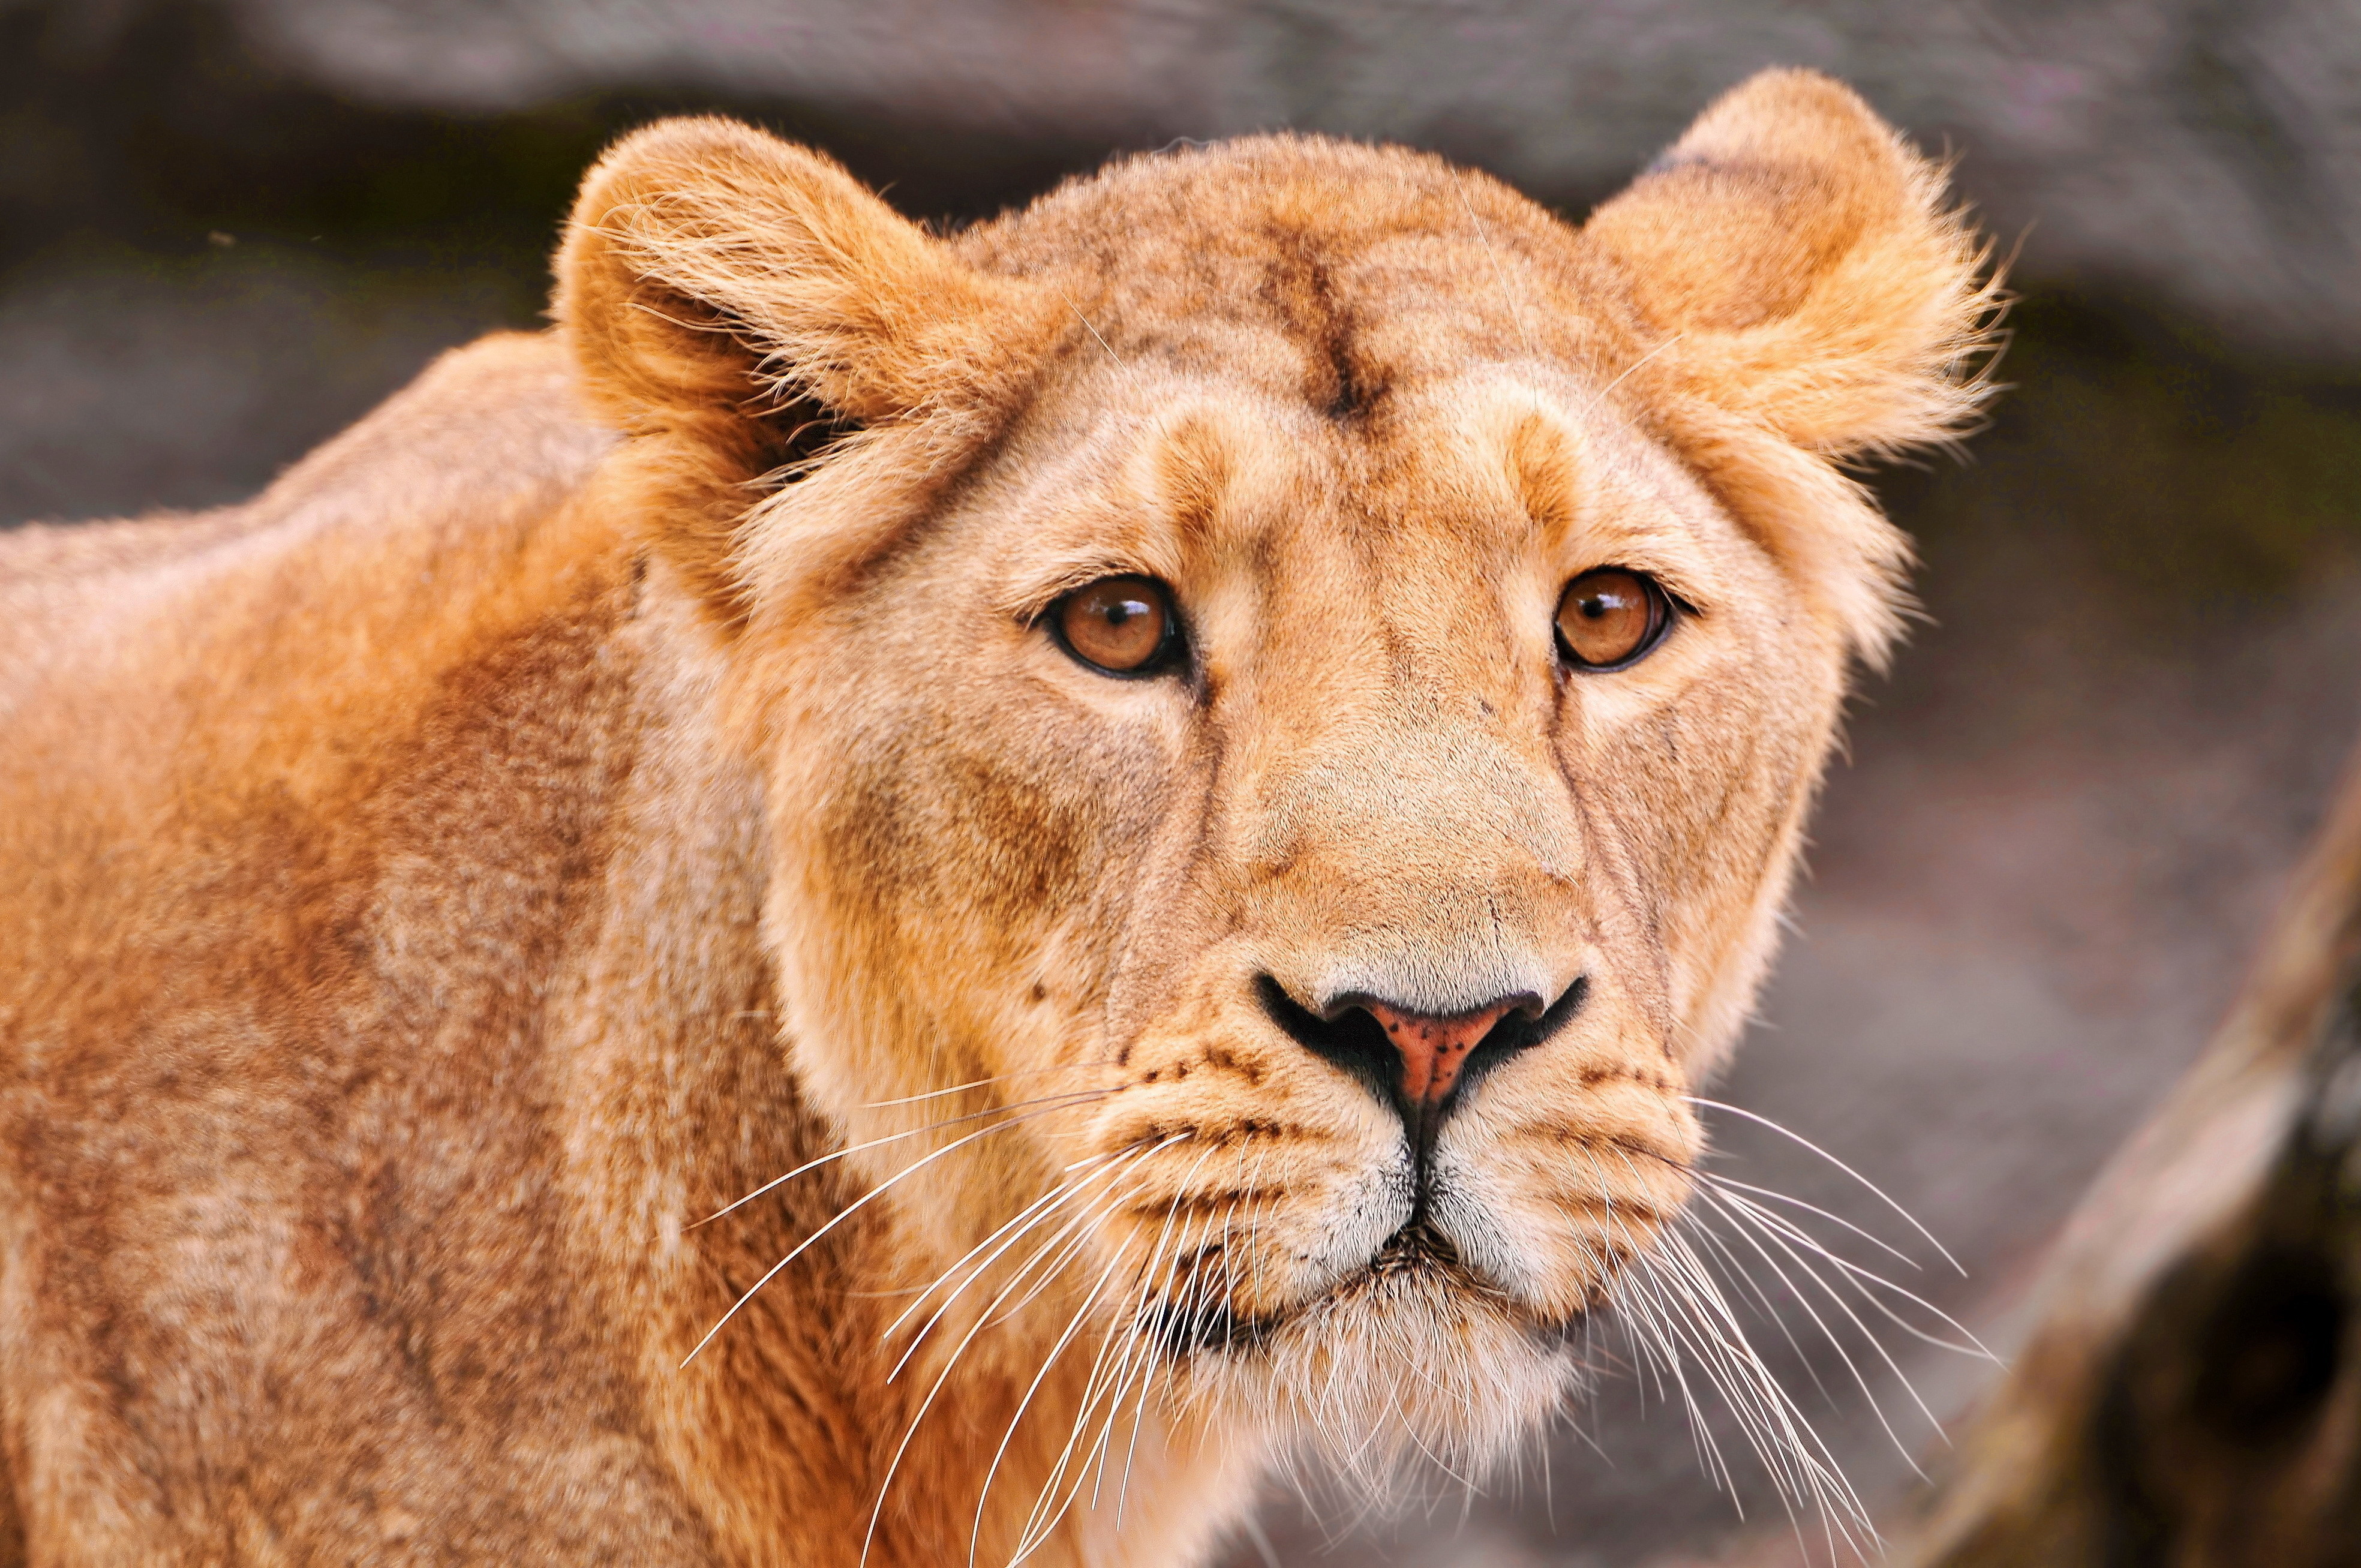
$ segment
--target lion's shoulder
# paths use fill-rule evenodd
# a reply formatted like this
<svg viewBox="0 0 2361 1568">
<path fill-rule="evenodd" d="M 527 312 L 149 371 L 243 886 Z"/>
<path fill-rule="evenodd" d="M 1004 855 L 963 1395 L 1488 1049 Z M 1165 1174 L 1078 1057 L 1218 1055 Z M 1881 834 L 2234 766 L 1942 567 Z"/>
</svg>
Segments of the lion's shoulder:
<svg viewBox="0 0 2361 1568">
<path fill-rule="evenodd" d="M 203 513 L 155 515 L 116 521 L 27 525 L 0 532 L 0 687 L 72 674 L 80 654 L 117 659 L 160 637 L 181 644 L 231 618 L 274 620 L 298 613 L 335 613 L 341 599 L 377 598 L 390 578 L 519 545 L 585 480 L 615 439 L 584 413 L 564 347 L 547 335 L 500 333 L 443 355 L 412 383 L 351 427 L 294 465 L 251 502 Z M 391 603 L 344 607 L 363 617 L 397 613 Z"/>
<path fill-rule="evenodd" d="M 0 768 L 0 807 L 93 845 L 121 840 L 147 813 L 203 809 L 244 824 L 237 802 L 261 789 L 330 814 L 345 811 L 470 669 L 492 666 L 541 627 L 555 637 L 587 615 L 607 625 L 630 580 L 632 543 L 626 522 L 598 506 L 592 477 L 615 438 L 583 412 L 564 346 L 547 338 L 504 334 L 445 354 L 409 386 L 242 506 L 200 515 L 29 528 L 0 540 L 0 722 L 14 742 Z M 0 831 L 0 864 L 28 864 L 47 852 L 38 841 Z"/>
<path fill-rule="evenodd" d="M 546 335 L 503 332 L 445 353 L 406 387 L 347 430 L 298 462 L 255 500 L 203 513 L 167 512 L 104 522 L 30 523 L 0 532 L 0 601 L 26 608 L 46 591 L 97 577 L 168 570 L 230 543 L 287 525 L 378 519 L 393 527 L 408 517 L 486 511 L 516 492 L 578 483 L 613 439 L 584 416 L 564 348 Z"/>
</svg>

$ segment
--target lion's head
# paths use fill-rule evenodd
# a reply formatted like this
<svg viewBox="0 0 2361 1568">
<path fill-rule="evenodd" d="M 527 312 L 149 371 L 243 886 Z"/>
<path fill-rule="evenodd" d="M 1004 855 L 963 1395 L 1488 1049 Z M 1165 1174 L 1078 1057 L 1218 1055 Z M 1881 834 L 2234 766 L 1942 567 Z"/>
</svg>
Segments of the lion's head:
<svg viewBox="0 0 2361 1568">
<path fill-rule="evenodd" d="M 1905 547 L 1838 463 L 1949 432 L 1977 400 L 1971 366 L 1993 297 L 1935 172 L 1842 87 L 1794 71 L 1760 76 L 1722 100 L 1631 190 L 1575 227 L 1488 179 L 1411 152 L 1283 135 L 1132 159 L 957 236 L 921 232 L 822 159 L 726 121 L 674 121 L 626 139 L 590 177 L 562 258 L 560 312 L 594 399 L 635 438 L 601 482 L 637 511 L 728 652 L 738 724 L 767 782 L 774 873 L 766 913 L 794 1071 L 917 1235 L 908 1332 L 937 1321 L 940 1355 L 976 1325 L 1029 1314 L 1025 1357 L 1091 1356 L 1102 1410 L 1148 1377 L 1229 1423 L 1323 1434 L 1346 1461 L 1485 1455 L 1554 1407 L 1575 1366 L 1568 1336 L 1684 1201 L 1700 1135 L 1686 1093 L 1731 1046 L 1765 965 L 1852 661 L 1880 659 L 1894 632 Z"/>
</svg>

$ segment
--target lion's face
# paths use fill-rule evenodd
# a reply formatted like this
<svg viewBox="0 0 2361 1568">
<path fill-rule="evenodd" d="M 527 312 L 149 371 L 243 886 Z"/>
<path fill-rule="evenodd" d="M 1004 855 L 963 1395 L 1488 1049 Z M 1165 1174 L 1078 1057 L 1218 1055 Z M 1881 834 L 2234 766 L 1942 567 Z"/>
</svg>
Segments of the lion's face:
<svg viewBox="0 0 2361 1568">
<path fill-rule="evenodd" d="M 895 1036 L 930 1043 L 890 1080 L 848 1061 L 844 1093 L 873 1102 L 986 1079 L 1001 1103 L 1054 1106 L 1031 1130 L 1051 1170 L 1082 1161 L 1096 1240 L 1166 1274 L 1130 1310 L 1173 1313 L 1172 1346 L 1253 1363 L 1301 1348 L 1363 1362 L 1392 1338 L 1433 1369 L 1540 1360 L 1681 1198 L 1697 1134 L 1683 1099 L 1721 978 L 1752 948 L 1818 754 L 1842 650 L 1794 609 L 1795 588 L 1675 462 L 1595 409 L 1596 391 L 1568 376 L 1488 367 L 1426 385 L 1398 381 L 1361 417 L 1340 421 L 1279 390 L 1212 378 L 1098 376 L 1025 418 L 990 474 L 830 620 L 831 701 L 792 727 L 798 774 L 828 782 L 796 826 L 815 884 L 793 919 L 829 934 L 803 973 L 811 1042 L 836 1037 L 848 1013 L 893 1017 Z M 1566 586 L 1603 567 L 1661 583 L 1670 623 L 1624 667 L 1582 668 L 1555 630 Z M 1168 641 L 1134 674 L 1092 664 L 1060 626 L 1079 588 L 1130 576 L 1170 622 Z"/>
<path fill-rule="evenodd" d="M 1635 283 L 1656 219 L 1576 234 L 1493 185 L 1401 154 L 1285 140 L 1133 164 L 922 258 L 936 313 L 966 328 L 877 328 L 952 379 L 887 396 L 835 356 L 788 383 L 801 411 L 864 425 L 710 544 L 686 528 L 685 569 L 722 581 L 756 748 L 770 782 L 777 882 L 768 913 L 796 1069 L 930 1247 L 908 1283 L 976 1319 L 1044 1297 L 1107 1365 L 1160 1368 L 1181 1392 L 1328 1438 L 1356 1463 L 1406 1446 L 1477 1456 L 1551 1408 L 1575 1365 L 1569 1334 L 1682 1204 L 1700 1141 L 1686 1092 L 1731 1040 L 1766 959 L 1806 807 L 1833 734 L 1848 658 L 1882 643 L 1897 544 L 1858 498 L 1776 413 L 1713 396 L 1709 378 L 1783 371 L 1678 352 L 1684 336 L 1739 338 L 1765 299 L 1698 302 L 1673 260 Z M 717 245 L 666 272 L 645 258 L 697 225 L 645 195 L 614 212 L 668 212 L 619 285 L 704 301 L 739 334 L 763 307 L 700 283 Z M 1972 315 L 1961 245 L 1948 228 L 1927 248 L 1950 353 Z M 710 402 L 664 422 L 661 484 L 681 489 L 681 453 L 730 417 Z M 1940 226 L 1882 132 L 1866 149 L 1929 233 Z M 1731 323 L 1653 320 L 1662 292 Z M 691 382 L 719 352 L 690 339 L 675 377 Z M 773 331 L 790 369 L 811 334 Z"/>
</svg>

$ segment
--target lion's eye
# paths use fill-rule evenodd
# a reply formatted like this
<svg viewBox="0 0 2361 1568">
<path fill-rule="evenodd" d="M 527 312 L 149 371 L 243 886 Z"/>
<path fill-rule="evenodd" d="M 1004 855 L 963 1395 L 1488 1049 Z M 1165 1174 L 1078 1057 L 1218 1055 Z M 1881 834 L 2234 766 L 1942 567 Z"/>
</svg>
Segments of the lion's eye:
<svg viewBox="0 0 2361 1568">
<path fill-rule="evenodd" d="M 1168 587 L 1154 579 L 1140 576 L 1119 576 L 1095 581 L 1066 596 L 1053 609 L 1054 621 L 1061 642 L 1078 660 L 1104 672 L 1122 674 L 1146 674 L 1170 652 L 1178 627 Z"/>
<path fill-rule="evenodd" d="M 1562 653 L 1576 667 L 1595 670 L 1615 669 L 1635 662 L 1660 641 L 1673 617 L 1664 592 L 1653 580 L 1639 573 L 1614 567 L 1587 572 L 1568 583 L 1557 607 L 1555 624 Z"/>
</svg>

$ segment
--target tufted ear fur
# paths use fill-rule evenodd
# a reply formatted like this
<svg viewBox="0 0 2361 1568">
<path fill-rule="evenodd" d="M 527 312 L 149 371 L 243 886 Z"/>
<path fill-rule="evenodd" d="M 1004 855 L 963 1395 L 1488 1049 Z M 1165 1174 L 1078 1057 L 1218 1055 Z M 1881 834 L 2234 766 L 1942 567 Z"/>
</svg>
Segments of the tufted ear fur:
<svg viewBox="0 0 2361 1568">
<path fill-rule="evenodd" d="M 1944 438 L 1971 416 L 1985 392 L 1972 364 L 1987 346 L 1997 284 L 1979 276 L 1985 253 L 1965 224 L 1944 206 L 1944 178 L 1847 88 L 1813 71 L 1764 71 L 1721 97 L 1625 192 L 1598 210 L 1584 227 L 1585 240 L 1622 269 L 1645 323 L 1672 341 L 1661 356 L 1686 391 L 1808 450 L 1837 457 Z"/>
<path fill-rule="evenodd" d="M 554 314 L 569 339 L 591 404 L 634 440 L 643 502 L 664 546 L 729 620 L 741 608 L 731 565 L 739 523 L 761 497 L 760 480 L 796 477 L 835 443 L 862 431 L 979 407 L 1010 379 L 1015 343 L 1043 315 L 1029 286 L 975 271 L 823 157 L 730 120 L 706 117 L 662 121 L 621 139 L 585 178 L 558 258 Z"/>
</svg>

